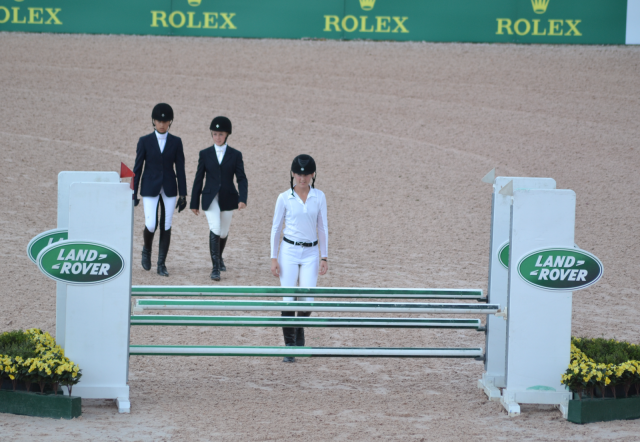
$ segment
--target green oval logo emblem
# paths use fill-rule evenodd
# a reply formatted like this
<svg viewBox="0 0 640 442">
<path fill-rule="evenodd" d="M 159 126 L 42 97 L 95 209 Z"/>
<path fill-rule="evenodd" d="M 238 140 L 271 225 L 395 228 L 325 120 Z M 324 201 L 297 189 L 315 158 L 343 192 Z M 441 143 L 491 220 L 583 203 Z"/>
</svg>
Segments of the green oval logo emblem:
<svg viewBox="0 0 640 442">
<path fill-rule="evenodd" d="M 518 263 L 518 272 L 525 281 L 536 287 L 548 290 L 569 290 L 573 291 L 585 288 L 595 283 L 603 276 L 603 265 L 597 257 L 583 250 L 558 248 L 559 249 L 543 249 L 528 254 Z"/>
<path fill-rule="evenodd" d="M 37 259 L 38 267 L 45 275 L 54 280 L 71 284 L 93 284 L 102 283 L 118 276 L 124 268 L 124 259 L 117 251 L 105 245 L 89 242 L 70 240 L 65 240 L 46 247 L 39 253 Z"/>
<path fill-rule="evenodd" d="M 504 267 L 508 269 L 509 259 L 509 244 L 508 242 L 502 246 L 499 250 L 498 255 L 499 261 Z"/>
<path fill-rule="evenodd" d="M 32 261 L 37 264 L 37 256 L 44 248 L 54 243 L 56 243 L 62 240 L 67 240 L 68 236 L 68 229 L 54 229 L 42 233 L 33 238 L 28 244 L 27 249 L 27 255 Z"/>
</svg>

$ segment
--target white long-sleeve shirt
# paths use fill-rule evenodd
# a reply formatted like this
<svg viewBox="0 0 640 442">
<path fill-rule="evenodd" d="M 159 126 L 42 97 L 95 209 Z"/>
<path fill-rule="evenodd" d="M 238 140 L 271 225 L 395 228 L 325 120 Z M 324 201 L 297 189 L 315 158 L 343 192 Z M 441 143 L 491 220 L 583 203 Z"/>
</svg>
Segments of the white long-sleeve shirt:
<svg viewBox="0 0 640 442">
<path fill-rule="evenodd" d="M 157 138 L 161 153 L 163 153 L 166 143 L 168 132 L 163 133 L 165 134 L 160 134 L 159 132 L 155 131 L 156 136 Z"/>
<path fill-rule="evenodd" d="M 280 239 L 280 235 L 283 229 L 283 221 L 285 225 L 284 236 L 293 241 L 314 243 L 317 239 L 320 249 L 321 257 L 328 258 L 328 238 L 327 207 L 325 194 L 320 190 L 311 188 L 305 204 L 297 194 L 290 189 L 280 194 L 277 198 L 271 234 L 271 258 L 277 258 Z"/>
</svg>

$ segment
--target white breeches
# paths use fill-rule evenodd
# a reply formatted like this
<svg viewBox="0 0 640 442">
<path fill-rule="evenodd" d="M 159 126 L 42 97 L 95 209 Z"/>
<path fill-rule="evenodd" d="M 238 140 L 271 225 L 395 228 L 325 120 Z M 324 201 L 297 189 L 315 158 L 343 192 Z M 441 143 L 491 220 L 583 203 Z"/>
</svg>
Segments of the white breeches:
<svg viewBox="0 0 640 442">
<path fill-rule="evenodd" d="M 280 281 L 282 287 L 294 287 L 298 286 L 303 288 L 316 287 L 317 283 L 319 267 L 319 255 L 317 246 L 308 247 L 297 246 L 281 241 L 278 258 L 278 263 L 280 267 Z M 283 301 L 293 301 L 297 298 L 300 301 L 313 301 L 314 297 L 284 297 Z"/>
<path fill-rule="evenodd" d="M 226 238 L 228 235 L 233 214 L 233 211 L 220 211 L 218 199 L 218 194 L 214 199 L 207 210 L 204 211 L 209 225 L 210 231 L 222 238 Z"/>
<path fill-rule="evenodd" d="M 159 223 L 157 211 L 160 199 L 161 197 L 165 213 L 164 222 L 165 220 L 164 230 L 169 230 L 172 225 L 172 219 L 175 209 L 177 197 L 167 197 L 162 188 L 159 195 L 154 197 L 142 197 L 145 217 L 145 226 L 150 232 L 154 232 Z"/>
</svg>

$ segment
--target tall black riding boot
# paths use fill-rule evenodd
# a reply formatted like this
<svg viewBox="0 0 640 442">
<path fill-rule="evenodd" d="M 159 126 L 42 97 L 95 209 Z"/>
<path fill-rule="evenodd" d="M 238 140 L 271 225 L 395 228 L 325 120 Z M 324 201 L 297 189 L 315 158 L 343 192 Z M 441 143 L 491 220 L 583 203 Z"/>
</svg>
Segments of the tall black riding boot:
<svg viewBox="0 0 640 442">
<path fill-rule="evenodd" d="M 166 230 L 160 229 L 160 240 L 158 252 L 157 271 L 159 275 L 168 277 L 169 274 L 165 265 L 165 261 L 167 256 L 170 244 L 171 234 L 171 229 Z"/>
<path fill-rule="evenodd" d="M 285 345 L 286 346 L 296 346 L 296 328 L 290 327 L 282 327 Z M 295 316 L 295 312 L 282 312 L 280 316 L 286 317 L 290 317 Z M 294 357 L 284 357 L 283 362 L 296 362 Z"/>
<path fill-rule="evenodd" d="M 143 239 L 144 243 L 142 251 L 142 259 L 141 263 L 144 270 L 150 270 L 151 266 L 151 256 L 153 243 L 154 233 L 149 231 L 145 225 L 143 233 Z"/>
<path fill-rule="evenodd" d="M 223 259 L 222 255 L 227 242 L 228 236 L 220 239 L 220 271 L 225 271 L 227 270 L 225 265 Z"/>
<path fill-rule="evenodd" d="M 295 346 L 305 346 L 305 339 L 304 328 L 300 327 L 301 328 L 295 328 L 296 332 L 295 336 L 296 336 L 295 342 L 296 342 Z M 312 312 L 297 312 L 297 316 L 300 317 L 309 317 L 311 313 Z"/>
<path fill-rule="evenodd" d="M 220 237 L 212 232 L 210 230 L 210 239 L 209 243 L 210 247 L 210 254 L 212 262 L 212 271 L 210 275 L 210 278 L 215 281 L 220 281 Z"/>
</svg>

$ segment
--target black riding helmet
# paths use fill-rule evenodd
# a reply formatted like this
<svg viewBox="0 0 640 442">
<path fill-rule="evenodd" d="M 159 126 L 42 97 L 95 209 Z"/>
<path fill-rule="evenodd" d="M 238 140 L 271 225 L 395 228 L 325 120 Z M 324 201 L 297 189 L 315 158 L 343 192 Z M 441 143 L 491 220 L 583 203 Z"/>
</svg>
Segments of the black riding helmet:
<svg viewBox="0 0 640 442">
<path fill-rule="evenodd" d="M 163 103 L 159 103 L 153 108 L 152 113 L 152 120 L 162 121 L 160 122 L 172 121 L 174 118 L 173 110 L 169 104 Z"/>
<path fill-rule="evenodd" d="M 301 154 L 294 158 L 291 168 L 291 172 L 302 175 L 308 175 L 312 174 L 316 172 L 316 165 L 314 159 L 310 156 L 305 154 Z"/>
<path fill-rule="evenodd" d="M 226 132 L 230 135 L 232 132 L 232 126 L 231 122 L 227 117 L 221 116 L 216 116 L 212 121 L 210 126 L 210 130 L 222 132 Z"/>
<path fill-rule="evenodd" d="M 290 177 L 290 184 L 293 195 L 293 181 L 294 179 L 293 174 L 306 175 L 310 175 L 315 174 L 316 170 L 316 164 L 313 158 L 310 155 L 302 154 L 294 158 L 291 168 Z M 315 180 L 315 175 L 312 179 L 311 187 L 314 188 Z"/>
</svg>

